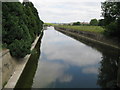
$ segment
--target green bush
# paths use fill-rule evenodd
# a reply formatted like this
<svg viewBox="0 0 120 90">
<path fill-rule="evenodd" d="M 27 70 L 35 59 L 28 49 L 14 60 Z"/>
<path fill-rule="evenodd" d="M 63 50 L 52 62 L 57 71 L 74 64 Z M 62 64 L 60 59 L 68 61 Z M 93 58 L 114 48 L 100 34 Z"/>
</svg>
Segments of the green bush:
<svg viewBox="0 0 120 90">
<path fill-rule="evenodd" d="M 30 43 L 29 41 L 19 40 L 15 40 L 11 45 L 10 43 L 9 50 L 10 48 L 10 53 L 13 57 L 22 58 L 26 56 L 28 54 L 30 54 L 30 46 L 31 48 Z"/>
<path fill-rule="evenodd" d="M 90 24 L 92 26 L 97 26 L 98 24 L 98 20 L 96 19 L 91 19 Z"/>
<path fill-rule="evenodd" d="M 79 22 L 75 22 L 74 21 L 73 26 L 81 25 L 81 23 Z"/>
<path fill-rule="evenodd" d="M 117 24 L 115 22 L 111 22 L 110 24 L 106 26 L 105 34 L 112 36 L 115 35 L 115 34 L 117 30 Z"/>
<path fill-rule="evenodd" d="M 33 2 L 26 2 L 22 3 L 18 2 L 13 2 L 9 3 L 7 2 L 3 2 L 2 5 L 3 10 L 2 17 L 2 29 L 3 27 L 2 32 L 2 41 L 3 45 L 4 45 L 8 46 L 6 48 L 10 49 L 10 52 L 12 56 L 18 58 L 22 58 L 26 56 L 26 55 L 30 53 L 30 48 L 33 41 L 34 43 L 35 38 L 40 34 L 43 26 L 43 22 L 40 20 L 37 10 L 32 3 Z"/>
</svg>

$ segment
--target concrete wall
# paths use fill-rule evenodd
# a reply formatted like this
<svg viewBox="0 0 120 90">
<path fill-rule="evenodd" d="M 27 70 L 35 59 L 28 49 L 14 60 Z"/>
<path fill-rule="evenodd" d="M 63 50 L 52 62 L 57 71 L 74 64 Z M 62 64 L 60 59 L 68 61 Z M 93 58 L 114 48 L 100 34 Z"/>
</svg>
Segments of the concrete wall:
<svg viewBox="0 0 120 90">
<path fill-rule="evenodd" d="M 15 69 L 16 65 L 16 63 L 17 63 L 15 59 L 11 57 L 11 56 L 8 49 L 7 50 L 3 50 L 2 55 L 2 86 L 4 86 L 10 78 L 12 75 Z"/>
<path fill-rule="evenodd" d="M 71 32 L 72 33 L 77 35 L 75 36 L 79 36 L 80 35 L 89 39 L 94 40 L 102 44 L 113 47 L 119 49 L 120 49 L 120 42 L 114 38 L 114 40 L 112 37 L 112 40 L 109 36 L 109 38 L 104 36 L 105 35 L 93 32 L 82 31 L 78 30 L 68 29 L 55 26 L 55 29 L 59 31 Z"/>
<path fill-rule="evenodd" d="M 12 57 L 11 57 L 10 53 L 8 49 L 2 51 L 2 56 L 0 58 L 3 58 L 1 59 L 2 61 L 2 88 L 14 88 L 16 84 L 19 79 L 19 78 L 21 75 L 29 59 L 31 55 L 31 54 L 26 55 L 25 57 L 20 59 L 16 59 Z M 31 50 L 33 50 L 37 43 L 41 35 L 37 37 L 36 38 L 34 42 L 33 42 L 31 46 Z"/>
</svg>

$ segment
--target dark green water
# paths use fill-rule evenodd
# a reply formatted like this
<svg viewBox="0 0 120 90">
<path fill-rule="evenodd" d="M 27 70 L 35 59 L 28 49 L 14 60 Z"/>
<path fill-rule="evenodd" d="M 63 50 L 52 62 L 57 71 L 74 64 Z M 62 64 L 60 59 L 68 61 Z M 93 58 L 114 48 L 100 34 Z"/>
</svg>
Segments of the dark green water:
<svg viewBox="0 0 120 90">
<path fill-rule="evenodd" d="M 40 45 L 40 40 L 36 47 L 36 51 L 39 53 L 35 53 L 31 56 L 30 63 L 28 63 L 25 70 L 17 84 L 16 88 L 20 87 L 23 88 L 50 88 L 100 88 L 113 87 L 117 87 L 117 83 L 118 85 L 120 81 L 120 69 L 118 64 L 120 60 L 119 61 L 120 55 L 120 51 L 115 49 L 102 46 L 96 43 L 92 43 L 86 40 L 81 39 L 77 37 L 75 37 L 66 33 L 62 33 L 57 31 L 52 27 L 48 27 L 44 32 L 44 34 L 41 43 L 41 48 Z"/>
</svg>

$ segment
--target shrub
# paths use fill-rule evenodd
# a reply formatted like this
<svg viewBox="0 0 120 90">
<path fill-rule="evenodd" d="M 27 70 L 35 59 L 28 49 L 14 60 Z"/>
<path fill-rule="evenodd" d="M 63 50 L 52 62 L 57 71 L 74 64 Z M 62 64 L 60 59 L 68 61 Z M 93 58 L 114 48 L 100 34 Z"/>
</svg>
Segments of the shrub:
<svg viewBox="0 0 120 90">
<path fill-rule="evenodd" d="M 13 57 L 22 58 L 26 56 L 24 55 L 30 54 L 30 46 L 31 48 L 30 44 L 31 45 L 29 41 L 19 40 L 20 41 L 16 40 L 11 44 L 10 43 L 9 50 L 10 48 L 10 53 Z"/>
<path fill-rule="evenodd" d="M 110 24 L 106 26 L 105 34 L 111 36 L 115 36 L 117 33 L 117 24 L 115 22 L 111 22 Z"/>
</svg>

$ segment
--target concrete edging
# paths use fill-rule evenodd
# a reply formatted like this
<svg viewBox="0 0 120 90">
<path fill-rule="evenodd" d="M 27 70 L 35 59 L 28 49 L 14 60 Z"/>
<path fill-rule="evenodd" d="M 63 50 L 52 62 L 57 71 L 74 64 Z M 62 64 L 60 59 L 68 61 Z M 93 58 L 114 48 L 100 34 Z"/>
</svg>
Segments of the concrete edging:
<svg viewBox="0 0 120 90">
<path fill-rule="evenodd" d="M 113 44 L 110 45 L 109 43 L 98 40 L 92 38 L 88 36 L 86 36 L 76 33 L 72 32 L 69 30 L 64 30 L 58 27 L 55 27 L 56 30 L 64 32 L 71 34 L 75 36 L 77 36 L 87 39 L 91 41 L 96 42 L 100 44 L 108 46 L 113 48 L 118 49 L 120 50 L 120 47 L 117 46 Z"/>
<path fill-rule="evenodd" d="M 13 74 L 9 80 L 8 81 L 4 88 L 12 88 L 12 89 L 16 86 L 17 82 L 19 79 L 28 61 L 31 55 L 31 54 L 27 55 L 26 54 L 25 58 L 24 58 L 20 60 L 21 62 L 17 64 L 17 65 Z M 32 51 L 35 47 L 41 35 L 37 37 L 33 43 L 31 47 L 31 49 Z"/>
</svg>

